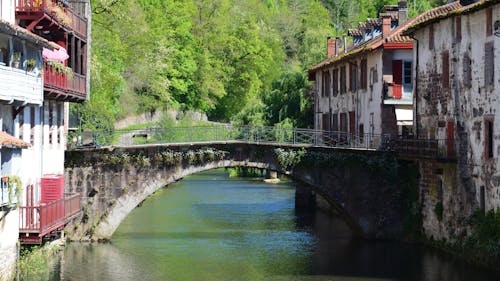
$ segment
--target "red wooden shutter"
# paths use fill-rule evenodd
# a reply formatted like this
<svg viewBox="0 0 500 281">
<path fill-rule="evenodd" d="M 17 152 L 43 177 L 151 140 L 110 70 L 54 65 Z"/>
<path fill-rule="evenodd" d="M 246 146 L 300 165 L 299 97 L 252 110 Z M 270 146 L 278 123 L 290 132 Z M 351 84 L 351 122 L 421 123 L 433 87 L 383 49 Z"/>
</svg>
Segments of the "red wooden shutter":
<svg viewBox="0 0 500 281">
<path fill-rule="evenodd" d="M 402 95 L 402 60 L 393 60 L 392 64 L 393 74 L 393 98 L 397 99 L 401 99 Z"/>
<path fill-rule="evenodd" d="M 350 111 L 349 114 L 349 131 L 353 136 L 355 133 L 355 127 L 356 129 L 355 120 L 355 113 L 354 111 Z"/>
</svg>

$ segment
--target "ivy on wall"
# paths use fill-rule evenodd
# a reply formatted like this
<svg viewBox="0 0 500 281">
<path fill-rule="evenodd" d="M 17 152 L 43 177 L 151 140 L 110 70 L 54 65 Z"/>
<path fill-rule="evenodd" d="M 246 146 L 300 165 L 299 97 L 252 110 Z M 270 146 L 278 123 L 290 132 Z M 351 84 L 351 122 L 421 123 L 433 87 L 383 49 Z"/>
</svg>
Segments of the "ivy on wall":
<svg viewBox="0 0 500 281">
<path fill-rule="evenodd" d="M 94 161 L 89 161 L 81 157 L 77 156 L 67 160 L 66 167 L 83 166 L 91 166 L 96 164 L 102 166 L 108 166 L 112 167 L 132 165 L 138 167 L 165 166 L 171 166 L 184 163 L 185 162 L 191 164 L 200 164 L 208 162 L 224 160 L 229 153 L 230 152 L 215 149 L 213 148 L 203 148 L 195 150 L 190 150 L 183 152 L 179 151 L 167 150 L 156 153 L 153 155 L 149 155 L 141 152 L 132 154 L 125 152 L 106 154 Z"/>
</svg>

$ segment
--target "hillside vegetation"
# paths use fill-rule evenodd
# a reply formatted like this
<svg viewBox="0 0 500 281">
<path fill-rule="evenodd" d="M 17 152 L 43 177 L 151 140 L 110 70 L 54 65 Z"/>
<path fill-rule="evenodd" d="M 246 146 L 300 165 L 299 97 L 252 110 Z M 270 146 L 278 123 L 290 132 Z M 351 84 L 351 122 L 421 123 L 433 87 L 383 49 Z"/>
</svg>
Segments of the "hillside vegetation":
<svg viewBox="0 0 500 281">
<path fill-rule="evenodd" d="M 357 1 L 339 0 L 179 0 L 175 1 L 159 0 L 97 0 L 92 2 L 91 102 L 72 107 L 72 113 L 81 116 L 84 128 L 112 130 L 115 119 L 143 112 L 161 111 L 169 108 L 206 112 L 210 120 L 257 125 L 273 125 L 277 123 L 286 126 L 311 127 L 313 114 L 307 92 L 310 86 L 306 74 L 307 68 L 325 59 L 326 36 L 342 36 L 346 29 L 369 17 L 375 17 L 385 4 L 396 4 L 396 0 L 361 0 Z M 435 5 L 441 1 L 415 0 L 409 2 L 411 15 Z"/>
</svg>

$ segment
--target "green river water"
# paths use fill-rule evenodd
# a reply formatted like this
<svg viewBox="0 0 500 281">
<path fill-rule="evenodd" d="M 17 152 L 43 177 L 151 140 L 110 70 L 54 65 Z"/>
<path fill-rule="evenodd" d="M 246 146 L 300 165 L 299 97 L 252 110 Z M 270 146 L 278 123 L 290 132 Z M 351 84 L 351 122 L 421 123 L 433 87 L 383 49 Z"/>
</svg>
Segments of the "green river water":
<svg viewBox="0 0 500 281">
<path fill-rule="evenodd" d="M 70 243 L 55 262 L 50 274 L 51 280 L 244 280 L 375 280 L 500 280 L 498 276 L 452 259 L 439 252 L 419 246 L 396 242 L 352 239 L 348 228 L 340 219 L 320 211 L 312 212 L 297 212 L 294 207 L 294 182 L 283 182 L 279 184 L 266 184 L 260 179 L 231 179 L 224 170 L 213 170 L 188 177 L 156 193 L 127 216 L 108 244 L 88 244 Z"/>
</svg>

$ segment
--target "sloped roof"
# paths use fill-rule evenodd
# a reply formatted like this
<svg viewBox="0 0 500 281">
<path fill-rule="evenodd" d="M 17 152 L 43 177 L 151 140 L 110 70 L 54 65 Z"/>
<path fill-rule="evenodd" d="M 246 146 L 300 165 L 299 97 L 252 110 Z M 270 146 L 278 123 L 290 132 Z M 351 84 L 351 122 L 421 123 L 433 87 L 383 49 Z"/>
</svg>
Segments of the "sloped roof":
<svg viewBox="0 0 500 281">
<path fill-rule="evenodd" d="M 408 36 L 400 35 L 409 26 L 413 24 L 417 17 L 416 17 L 409 20 L 402 25 L 397 27 L 393 30 L 384 38 L 382 34 L 370 40 L 354 46 L 345 53 L 338 55 L 339 56 L 329 58 L 318 64 L 308 69 L 310 73 L 339 61 L 340 61 L 365 52 L 374 50 L 380 47 L 385 43 L 413 43 L 413 39 Z M 356 29 L 349 29 L 348 33 L 351 37 L 358 34 L 361 35 L 360 31 Z"/>
<path fill-rule="evenodd" d="M 49 41 L 19 26 L 15 25 L 0 18 L 0 32 L 1 32 L 16 36 L 46 48 L 53 49 L 55 48 Z"/>
<path fill-rule="evenodd" d="M 3 131 L 1 131 L 0 134 L 0 146 L 14 147 L 19 148 L 26 148 L 31 146 L 32 145 L 19 139 L 14 137 L 11 135 Z"/>
<path fill-rule="evenodd" d="M 462 6 L 459 1 L 454 2 L 434 8 L 421 14 L 416 17 L 418 19 L 412 24 L 411 24 L 403 34 L 406 35 L 411 35 L 417 30 L 425 26 L 430 24 L 455 15 L 465 14 L 473 12 L 487 7 L 496 4 L 500 3 L 500 0 L 483 0 L 466 6 Z"/>
<path fill-rule="evenodd" d="M 361 31 L 362 30 L 356 29 L 348 29 L 348 36 L 361 36 L 363 35 Z"/>
<path fill-rule="evenodd" d="M 379 18 L 368 18 L 366 21 L 367 25 L 370 26 L 381 26 L 382 24 L 382 20 Z"/>
</svg>

